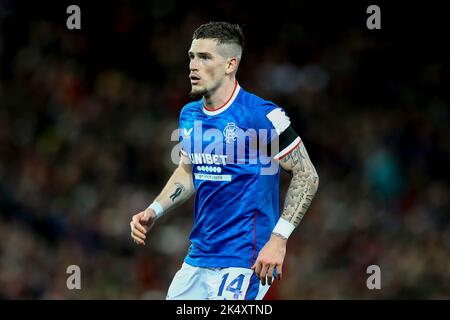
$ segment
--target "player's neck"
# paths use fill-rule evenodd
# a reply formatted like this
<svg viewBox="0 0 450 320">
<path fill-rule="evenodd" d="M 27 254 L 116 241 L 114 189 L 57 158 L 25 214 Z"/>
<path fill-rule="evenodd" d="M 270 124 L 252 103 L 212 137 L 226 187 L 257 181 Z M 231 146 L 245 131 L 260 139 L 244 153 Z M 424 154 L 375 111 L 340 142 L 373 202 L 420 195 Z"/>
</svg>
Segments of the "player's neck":
<svg viewBox="0 0 450 320">
<path fill-rule="evenodd" d="M 223 105 L 227 103 L 233 94 L 235 90 L 237 85 L 237 81 L 233 78 L 234 79 L 229 79 L 225 80 L 223 84 L 218 88 L 210 95 L 204 97 L 204 105 L 207 109 L 212 111 L 215 110 L 220 109 Z"/>
</svg>

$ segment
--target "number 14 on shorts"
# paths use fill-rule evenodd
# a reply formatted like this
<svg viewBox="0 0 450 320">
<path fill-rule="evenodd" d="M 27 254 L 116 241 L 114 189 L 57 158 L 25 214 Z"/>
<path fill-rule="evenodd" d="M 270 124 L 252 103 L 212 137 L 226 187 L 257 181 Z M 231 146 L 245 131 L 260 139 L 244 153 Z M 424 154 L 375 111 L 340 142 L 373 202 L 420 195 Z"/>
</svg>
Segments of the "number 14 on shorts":
<svg viewBox="0 0 450 320">
<path fill-rule="evenodd" d="M 244 299 L 249 285 L 250 279 L 252 275 L 252 270 L 248 270 L 239 268 L 226 268 L 222 275 L 220 284 L 217 293 L 218 298 L 226 300 L 240 300 Z"/>
</svg>

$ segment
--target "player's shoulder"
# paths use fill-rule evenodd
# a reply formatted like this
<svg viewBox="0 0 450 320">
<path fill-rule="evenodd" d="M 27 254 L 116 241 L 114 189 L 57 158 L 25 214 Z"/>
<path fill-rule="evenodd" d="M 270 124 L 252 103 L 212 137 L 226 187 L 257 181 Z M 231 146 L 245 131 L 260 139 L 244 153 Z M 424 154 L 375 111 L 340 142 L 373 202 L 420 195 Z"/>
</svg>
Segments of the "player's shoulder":
<svg viewBox="0 0 450 320">
<path fill-rule="evenodd" d="M 277 104 L 269 100 L 267 100 L 255 94 L 242 89 L 241 93 L 238 97 L 237 103 L 244 107 L 249 109 L 249 111 L 259 113 L 263 113 L 265 114 L 277 108 L 281 108 Z"/>
<path fill-rule="evenodd" d="M 192 112 L 200 110 L 202 106 L 202 99 L 198 99 L 200 100 L 192 101 L 184 105 L 180 112 L 180 116 L 192 114 Z"/>
</svg>

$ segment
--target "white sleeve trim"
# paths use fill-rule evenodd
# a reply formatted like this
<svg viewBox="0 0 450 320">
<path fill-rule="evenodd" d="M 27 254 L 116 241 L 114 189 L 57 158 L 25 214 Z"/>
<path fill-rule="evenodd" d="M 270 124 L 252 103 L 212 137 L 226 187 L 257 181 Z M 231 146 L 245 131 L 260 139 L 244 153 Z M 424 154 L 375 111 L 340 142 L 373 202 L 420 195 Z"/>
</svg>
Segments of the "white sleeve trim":
<svg viewBox="0 0 450 320">
<path fill-rule="evenodd" d="M 278 160 L 282 158 L 288 154 L 298 146 L 301 142 L 301 138 L 299 137 L 298 136 L 295 140 L 280 152 L 276 155 L 274 157 L 275 160 Z"/>
</svg>

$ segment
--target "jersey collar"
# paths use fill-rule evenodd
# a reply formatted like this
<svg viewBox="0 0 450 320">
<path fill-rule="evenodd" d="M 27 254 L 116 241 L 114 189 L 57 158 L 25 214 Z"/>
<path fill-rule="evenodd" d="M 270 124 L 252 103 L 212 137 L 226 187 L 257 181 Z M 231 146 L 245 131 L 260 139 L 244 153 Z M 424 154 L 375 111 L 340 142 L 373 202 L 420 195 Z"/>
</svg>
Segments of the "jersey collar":
<svg viewBox="0 0 450 320">
<path fill-rule="evenodd" d="M 204 113 L 211 116 L 219 114 L 223 112 L 231 106 L 231 105 L 235 100 L 240 90 L 240 87 L 237 81 L 237 79 L 232 93 L 228 100 L 221 106 L 217 109 L 213 110 L 206 108 L 204 102 L 202 104 L 203 109 Z"/>
</svg>

